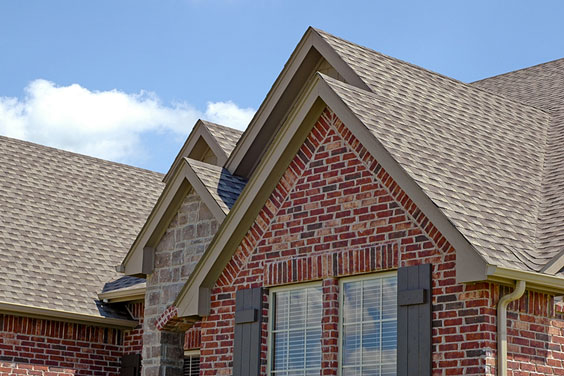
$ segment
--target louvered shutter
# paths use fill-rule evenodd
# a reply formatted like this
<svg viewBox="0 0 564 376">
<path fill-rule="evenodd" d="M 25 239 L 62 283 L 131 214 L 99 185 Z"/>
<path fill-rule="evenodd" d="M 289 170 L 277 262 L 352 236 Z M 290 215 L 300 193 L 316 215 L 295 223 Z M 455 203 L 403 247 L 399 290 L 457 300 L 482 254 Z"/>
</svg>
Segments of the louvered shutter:
<svg viewBox="0 0 564 376">
<path fill-rule="evenodd" d="M 430 263 L 421 265 L 398 268 L 398 351 L 397 364 L 398 376 L 406 376 L 411 375 L 426 376 L 431 375 L 432 323 L 432 288 L 431 279 L 432 269 Z"/>
<path fill-rule="evenodd" d="M 191 356 L 186 356 L 184 359 L 183 376 L 199 376 L 200 372 L 199 373 L 200 368 L 199 366 L 200 362 L 200 358 L 199 355 L 189 355 Z"/>
<path fill-rule="evenodd" d="M 122 357 L 121 361 L 121 365 L 120 376 L 139 376 L 141 367 L 141 354 L 127 354 Z"/>
<path fill-rule="evenodd" d="M 262 303 L 262 288 L 255 288 L 236 291 L 235 330 L 234 335 L 233 376 L 258 376 L 260 371 L 261 329 Z"/>
</svg>

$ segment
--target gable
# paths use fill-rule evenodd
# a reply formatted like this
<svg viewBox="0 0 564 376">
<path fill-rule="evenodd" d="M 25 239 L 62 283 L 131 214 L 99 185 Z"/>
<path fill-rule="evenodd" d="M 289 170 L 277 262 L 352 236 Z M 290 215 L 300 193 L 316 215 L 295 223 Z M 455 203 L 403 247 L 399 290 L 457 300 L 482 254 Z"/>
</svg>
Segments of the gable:
<svg viewBox="0 0 564 376">
<path fill-rule="evenodd" d="M 196 142 L 192 150 L 188 153 L 187 158 L 204 162 L 209 164 L 216 165 L 218 164 L 218 156 L 213 151 L 203 137 L 200 137 Z"/>
<path fill-rule="evenodd" d="M 274 136 L 287 118 L 289 112 L 307 94 L 307 90 L 315 76 L 316 72 L 320 71 L 330 76 L 364 89 L 368 88 L 360 78 L 324 40 L 316 29 L 309 27 L 275 82 L 226 163 L 225 167 L 233 174 L 249 179 L 268 147 L 274 140 Z"/>
<path fill-rule="evenodd" d="M 402 191 L 388 174 L 331 110 L 325 109 L 270 195 L 251 227 L 217 279 L 213 289 L 214 294 L 229 293 L 234 288 L 262 285 L 268 286 L 316 280 L 324 278 L 364 273 L 369 271 L 395 269 L 402 262 L 425 259 L 429 262 L 454 261 L 454 250 L 436 228 Z"/>
<path fill-rule="evenodd" d="M 220 167 L 223 167 L 234 148 L 241 135 L 241 131 L 200 119 L 197 121 L 184 144 L 177 155 L 169 170 L 163 180 L 167 185 L 184 158 L 188 158 Z"/>
<path fill-rule="evenodd" d="M 221 222 L 225 216 L 224 210 L 216 196 L 212 196 L 212 190 L 207 187 L 190 164 L 188 159 L 183 158 L 180 161 L 165 188 L 132 245 L 128 253 L 121 263 L 121 271 L 127 275 L 138 276 L 143 276 L 150 273 L 153 269 L 154 261 L 154 250 L 164 234 L 168 226 L 174 217 L 186 196 L 192 191 L 196 191 L 217 220 Z"/>
<path fill-rule="evenodd" d="M 210 289 L 227 263 L 262 206 L 268 198 L 268 193 L 272 190 L 324 108 L 329 107 L 343 120 L 357 139 L 361 140 L 370 154 L 376 158 L 398 185 L 414 202 L 417 206 L 434 224 L 453 246 L 459 259 L 464 267 L 458 267 L 456 275 L 457 281 L 462 282 L 493 280 L 508 283 L 516 279 L 526 279 L 530 285 L 543 290 L 560 291 L 564 288 L 564 281 L 547 275 L 488 264 L 482 256 L 454 225 L 452 221 L 422 189 L 419 182 L 415 181 L 411 171 L 406 169 L 379 140 L 377 134 L 363 122 L 370 120 L 367 116 L 371 113 L 378 113 L 381 109 L 369 107 L 373 104 L 372 99 L 365 100 L 366 108 L 358 107 L 351 108 L 351 103 L 347 103 L 333 81 L 319 74 L 307 90 L 307 95 L 301 99 L 299 106 L 293 108 L 240 196 L 198 265 L 195 272 L 187 282 L 175 302 L 181 316 L 206 315 Z M 341 82 L 349 93 L 358 90 L 358 98 L 369 98 L 372 94 Z"/>
</svg>

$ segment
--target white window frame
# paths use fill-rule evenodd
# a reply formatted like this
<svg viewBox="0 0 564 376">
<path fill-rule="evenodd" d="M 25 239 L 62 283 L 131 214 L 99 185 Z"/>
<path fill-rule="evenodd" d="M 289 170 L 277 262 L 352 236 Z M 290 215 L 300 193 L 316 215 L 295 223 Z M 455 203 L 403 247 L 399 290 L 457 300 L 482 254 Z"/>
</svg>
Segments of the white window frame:
<svg viewBox="0 0 564 376">
<path fill-rule="evenodd" d="M 339 313 L 338 336 L 338 371 L 337 375 L 340 376 L 342 375 L 343 366 L 342 361 L 343 351 L 342 347 L 343 341 L 343 335 L 342 331 L 343 325 L 343 313 L 344 303 L 343 305 L 344 293 L 343 284 L 348 282 L 352 282 L 364 280 L 379 279 L 386 278 L 392 276 L 397 276 L 397 270 L 394 271 L 365 274 L 355 276 L 339 278 L 339 307 L 338 311 Z M 362 332 L 361 337 L 362 339 Z"/>
<path fill-rule="evenodd" d="M 309 282 L 273 287 L 269 289 L 268 308 L 268 319 L 267 358 L 267 376 L 271 376 L 272 372 L 272 357 L 274 320 L 275 309 L 274 308 L 274 294 L 280 292 L 296 290 L 307 288 L 318 287 L 322 287 L 322 281 L 315 281 L 313 282 Z M 323 313 L 321 318 L 322 320 Z"/>
</svg>

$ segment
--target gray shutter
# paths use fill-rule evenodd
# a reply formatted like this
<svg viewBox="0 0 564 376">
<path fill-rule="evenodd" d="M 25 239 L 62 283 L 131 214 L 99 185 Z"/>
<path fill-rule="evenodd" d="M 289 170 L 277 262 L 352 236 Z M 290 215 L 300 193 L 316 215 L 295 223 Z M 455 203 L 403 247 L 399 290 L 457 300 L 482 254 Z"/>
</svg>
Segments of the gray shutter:
<svg viewBox="0 0 564 376">
<path fill-rule="evenodd" d="M 262 299 L 262 288 L 255 288 L 236 291 L 235 330 L 234 335 L 233 376 L 258 376 L 260 371 L 261 333 Z"/>
<path fill-rule="evenodd" d="M 133 354 L 128 354 L 123 356 L 121 360 L 121 365 L 120 376 L 139 376 L 141 367 L 141 355 L 132 353 Z"/>
<path fill-rule="evenodd" d="M 427 376 L 431 375 L 432 362 L 431 357 L 432 347 L 432 286 L 431 277 L 432 271 L 431 264 L 424 264 L 420 265 L 398 268 L 398 347 L 397 366 L 398 376 L 406 376 L 410 375 Z"/>
</svg>

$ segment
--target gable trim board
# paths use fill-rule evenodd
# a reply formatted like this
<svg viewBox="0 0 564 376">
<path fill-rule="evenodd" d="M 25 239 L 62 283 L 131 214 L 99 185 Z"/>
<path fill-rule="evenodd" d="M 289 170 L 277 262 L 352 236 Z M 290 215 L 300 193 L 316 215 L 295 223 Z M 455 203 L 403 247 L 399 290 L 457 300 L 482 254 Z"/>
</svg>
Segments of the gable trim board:
<svg viewBox="0 0 564 376">
<path fill-rule="evenodd" d="M 226 265 L 251 223 L 308 133 L 317 117 L 325 106 L 329 107 L 364 145 L 420 209 L 456 249 L 458 282 L 473 282 L 489 280 L 512 285 L 515 279 L 527 280 L 531 288 L 545 291 L 549 289 L 554 292 L 564 292 L 564 279 L 533 272 L 520 271 L 488 265 L 476 250 L 436 205 L 430 199 L 369 130 L 353 113 L 336 93 L 322 74 L 318 74 L 307 90 L 299 108 L 294 108 L 287 120 L 280 130 L 242 193 L 178 296 L 174 304 L 178 308 L 179 316 L 206 316 L 209 311 L 209 291 L 213 286 L 221 271 Z"/>
<path fill-rule="evenodd" d="M 186 158 L 183 158 L 177 166 L 175 171 L 158 201 L 121 265 L 119 266 L 126 275 L 133 275 L 135 276 L 148 274 L 148 268 L 152 271 L 152 261 L 146 258 L 144 249 L 154 247 L 158 242 L 165 232 L 168 225 L 173 218 L 181 204 L 185 196 L 193 189 L 201 198 L 204 203 L 219 222 L 222 222 L 226 214 L 197 175 Z"/>
<path fill-rule="evenodd" d="M 261 158 L 260 151 L 253 149 L 253 143 L 257 142 L 257 138 L 267 123 L 271 128 L 267 133 L 271 135 L 276 133 L 276 127 L 280 126 L 285 121 L 284 114 L 300 103 L 300 94 L 304 91 L 303 84 L 311 77 L 315 77 L 317 66 L 321 58 L 325 59 L 348 83 L 364 90 L 369 90 L 368 86 L 323 38 L 315 28 L 309 27 L 295 49 L 274 83 L 231 154 L 225 164 L 225 168 L 235 175 L 242 176 L 249 179 L 252 172 Z M 271 139 L 265 139 L 266 145 Z M 277 119 L 270 119 L 272 115 Z"/>
<path fill-rule="evenodd" d="M 139 325 L 138 321 L 121 319 L 77 313 L 53 309 L 43 308 L 20 304 L 0 302 L 0 314 L 5 314 L 51 320 L 77 323 L 82 324 L 101 326 L 120 329 L 130 329 L 138 326 Z"/>
</svg>

